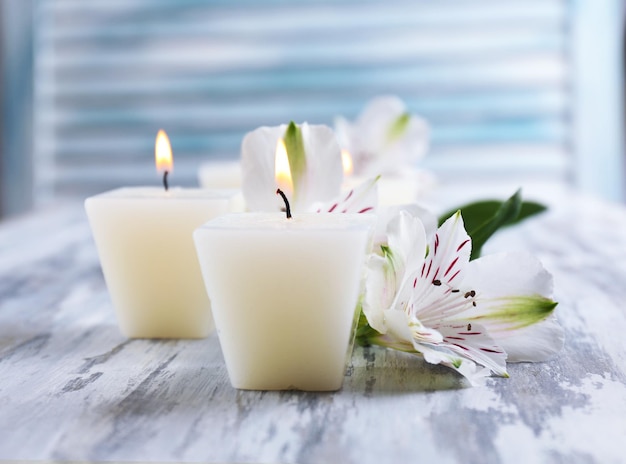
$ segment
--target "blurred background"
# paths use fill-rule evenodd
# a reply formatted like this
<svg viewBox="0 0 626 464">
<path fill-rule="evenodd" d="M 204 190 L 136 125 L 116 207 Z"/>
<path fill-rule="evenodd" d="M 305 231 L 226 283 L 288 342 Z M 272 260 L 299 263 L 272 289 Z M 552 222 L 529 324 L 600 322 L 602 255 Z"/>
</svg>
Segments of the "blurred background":
<svg viewBox="0 0 626 464">
<path fill-rule="evenodd" d="M 511 182 L 520 185 L 563 184 L 615 201 L 623 201 L 624 174 L 623 125 L 623 3 L 618 0 L 291 0 L 89 0 L 0 0 L 0 216 L 7 217 L 69 198 L 80 198 L 121 185 L 155 184 L 159 182 L 153 166 L 154 137 L 159 128 L 164 128 L 171 138 L 175 159 L 174 185 L 196 185 L 199 164 L 212 159 L 237 159 L 243 134 L 259 126 L 281 124 L 289 121 L 332 124 L 337 114 L 353 120 L 372 97 L 391 94 L 404 99 L 410 111 L 426 118 L 432 126 L 432 146 L 421 165 L 447 184 Z"/>
</svg>

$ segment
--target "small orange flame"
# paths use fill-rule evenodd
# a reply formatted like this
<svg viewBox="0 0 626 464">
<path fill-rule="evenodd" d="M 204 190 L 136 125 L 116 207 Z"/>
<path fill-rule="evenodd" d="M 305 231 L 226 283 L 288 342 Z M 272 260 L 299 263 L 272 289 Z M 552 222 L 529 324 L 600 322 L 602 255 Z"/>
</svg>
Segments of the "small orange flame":
<svg viewBox="0 0 626 464">
<path fill-rule="evenodd" d="M 344 175 L 348 176 L 352 174 L 353 172 L 353 163 L 351 155 L 349 151 L 342 148 L 341 152 L 342 162 Z"/>
<path fill-rule="evenodd" d="M 278 187 L 285 192 L 292 193 L 293 191 L 293 184 L 291 176 L 291 172 L 286 147 L 282 138 L 280 138 L 277 143 L 275 155 L 275 179 Z"/>
<path fill-rule="evenodd" d="M 173 159 L 171 145 L 168 137 L 164 130 L 159 130 L 156 137 L 155 146 L 155 159 L 156 167 L 158 172 L 171 172 L 173 169 Z"/>
</svg>

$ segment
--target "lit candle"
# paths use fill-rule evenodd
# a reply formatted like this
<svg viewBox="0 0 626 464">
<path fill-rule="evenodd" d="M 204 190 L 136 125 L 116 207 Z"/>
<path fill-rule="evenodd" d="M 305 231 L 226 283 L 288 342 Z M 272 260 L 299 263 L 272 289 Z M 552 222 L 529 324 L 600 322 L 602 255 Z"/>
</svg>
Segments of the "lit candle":
<svg viewBox="0 0 626 464">
<path fill-rule="evenodd" d="M 430 188 L 432 181 L 421 176 L 418 171 L 408 165 L 400 171 L 392 173 L 382 173 L 377 183 L 378 187 L 379 205 L 385 206 L 414 203 L 418 198 L 421 192 Z M 344 173 L 344 180 L 342 188 L 346 190 L 352 189 L 366 181 L 367 177 L 354 175 L 352 158 L 349 152 L 345 148 L 342 152 L 342 162 Z M 428 186 L 423 183 L 428 181 Z"/>
<path fill-rule="evenodd" d="M 375 219 L 374 215 L 360 214 L 296 213 L 290 220 L 282 213 L 244 213 L 227 215 L 212 220 L 195 231 L 194 238 L 207 290 L 211 298 L 217 331 L 232 386 L 239 389 L 332 391 L 341 388 L 363 270 L 363 265 Z"/>
<path fill-rule="evenodd" d="M 242 178 L 240 161 L 236 160 L 218 160 L 214 161 L 209 161 L 201 164 L 198 174 L 199 185 L 204 188 L 212 188 L 241 189 L 241 184 Z"/>
<path fill-rule="evenodd" d="M 85 206 L 100 259 L 103 272 L 121 330 L 126 336 L 134 338 L 198 338 L 207 336 L 213 328 L 209 299 L 206 294 L 192 238 L 193 230 L 211 218 L 231 211 L 236 201 L 236 191 L 169 188 L 167 180 L 173 165 L 170 145 L 165 133 L 159 133 L 155 146 L 157 170 L 163 173 L 164 188 L 139 187 L 118 189 L 88 198 L 85 202 Z"/>
</svg>

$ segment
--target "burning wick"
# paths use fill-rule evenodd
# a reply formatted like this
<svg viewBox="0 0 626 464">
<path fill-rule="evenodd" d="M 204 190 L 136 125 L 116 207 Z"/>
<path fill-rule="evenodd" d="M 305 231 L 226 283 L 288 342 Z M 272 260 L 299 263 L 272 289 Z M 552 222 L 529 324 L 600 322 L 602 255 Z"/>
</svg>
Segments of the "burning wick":
<svg viewBox="0 0 626 464">
<path fill-rule="evenodd" d="M 168 181 L 167 179 L 169 171 L 164 171 L 163 179 L 163 183 L 165 191 L 168 191 L 169 186 L 168 185 Z"/>
<path fill-rule="evenodd" d="M 279 188 L 276 190 L 276 194 L 280 195 L 282 198 L 285 204 L 285 208 L 286 218 L 289 219 L 292 217 L 290 209 L 290 205 L 286 196 L 283 191 Z"/>
</svg>

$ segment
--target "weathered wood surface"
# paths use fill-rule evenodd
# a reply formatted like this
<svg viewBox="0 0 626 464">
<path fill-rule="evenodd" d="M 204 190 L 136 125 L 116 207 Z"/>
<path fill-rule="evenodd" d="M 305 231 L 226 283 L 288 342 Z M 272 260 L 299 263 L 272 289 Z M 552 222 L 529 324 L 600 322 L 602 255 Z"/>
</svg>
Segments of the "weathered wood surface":
<svg viewBox="0 0 626 464">
<path fill-rule="evenodd" d="M 575 198 L 560 203 L 547 214 L 498 235 L 486 250 L 533 249 L 555 275 L 559 316 L 567 335 L 564 351 L 550 363 L 509 365 L 510 379 L 492 378 L 485 387 L 468 388 L 453 371 L 427 365 L 411 356 L 375 348 L 355 349 L 342 391 L 334 393 L 270 392 L 237 391 L 230 387 L 216 336 L 197 341 L 126 340 L 118 331 L 82 206 L 78 204 L 3 224 L 0 228 L 0 459 L 313 463 L 387 463 L 414 462 L 513 463 L 522 462 L 613 463 L 626 462 L 623 449 L 626 429 L 626 209 Z"/>
</svg>

